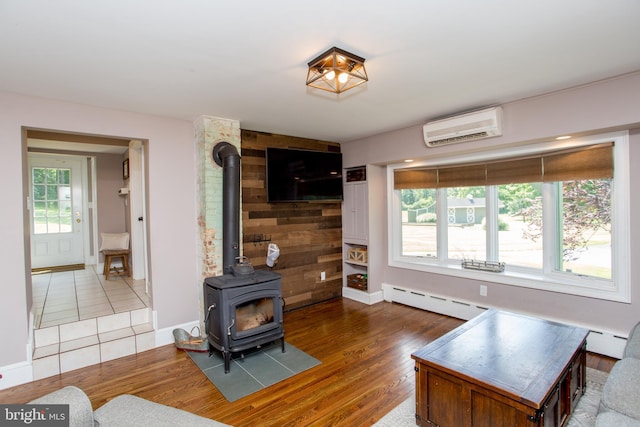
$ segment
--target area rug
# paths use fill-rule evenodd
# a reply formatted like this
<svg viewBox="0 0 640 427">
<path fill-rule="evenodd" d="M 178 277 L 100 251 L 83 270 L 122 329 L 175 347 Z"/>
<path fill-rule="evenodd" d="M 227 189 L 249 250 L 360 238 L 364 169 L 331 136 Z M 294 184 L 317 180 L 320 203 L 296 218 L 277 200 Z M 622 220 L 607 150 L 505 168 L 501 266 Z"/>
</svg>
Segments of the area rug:
<svg viewBox="0 0 640 427">
<path fill-rule="evenodd" d="M 247 351 L 242 354 L 238 353 L 232 356 L 229 373 L 225 374 L 224 369 L 224 360 L 221 353 L 216 350 L 211 356 L 206 352 L 186 352 L 190 357 L 227 400 L 231 402 L 279 382 L 320 364 L 321 362 L 290 344 L 285 342 L 285 350 L 283 354 L 280 340 L 257 349 Z"/>
<path fill-rule="evenodd" d="M 581 397 L 575 410 L 565 427 L 594 427 L 597 413 L 604 383 L 609 374 L 593 369 L 587 367 L 586 382 L 587 384 L 585 394 Z M 415 427 L 415 393 L 409 398 L 388 413 L 373 426 L 377 427 Z"/>
</svg>

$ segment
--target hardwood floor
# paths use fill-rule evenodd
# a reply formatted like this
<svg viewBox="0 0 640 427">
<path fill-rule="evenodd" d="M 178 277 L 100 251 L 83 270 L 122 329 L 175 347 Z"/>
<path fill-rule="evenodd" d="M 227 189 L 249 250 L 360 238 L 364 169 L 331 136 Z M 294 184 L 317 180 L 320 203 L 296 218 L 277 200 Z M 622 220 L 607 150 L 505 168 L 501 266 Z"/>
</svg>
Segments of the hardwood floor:
<svg viewBox="0 0 640 427">
<path fill-rule="evenodd" d="M 171 345 L 0 391 L 0 404 L 22 403 L 67 385 L 76 385 L 88 394 L 95 409 L 119 394 L 127 393 L 185 410 L 235 426 L 327 426 L 332 425 L 369 426 L 414 393 L 414 365 L 411 353 L 463 323 L 461 320 L 393 303 L 384 302 L 370 306 L 346 299 L 336 299 L 285 314 L 286 341 L 320 360 L 321 365 L 230 404 L 201 372 L 185 353 Z M 616 359 L 588 354 L 587 366 L 608 372 Z"/>
</svg>

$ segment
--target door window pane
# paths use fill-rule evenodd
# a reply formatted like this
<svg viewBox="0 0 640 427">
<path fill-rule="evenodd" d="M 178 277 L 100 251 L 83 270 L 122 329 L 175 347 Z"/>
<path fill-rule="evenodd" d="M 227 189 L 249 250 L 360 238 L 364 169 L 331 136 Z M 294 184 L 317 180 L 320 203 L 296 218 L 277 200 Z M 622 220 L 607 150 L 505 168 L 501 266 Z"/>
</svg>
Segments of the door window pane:
<svg viewBox="0 0 640 427">
<path fill-rule="evenodd" d="M 43 169 L 44 183 L 53 184 L 57 183 L 57 169 L 55 168 L 45 168 Z"/>
<path fill-rule="evenodd" d="M 69 186 L 70 184 L 70 169 L 58 169 L 58 182 L 59 184 Z"/>
<path fill-rule="evenodd" d="M 38 201 L 42 201 L 46 200 L 46 186 L 44 185 L 34 185 L 33 188 L 33 196 L 34 200 Z"/>
</svg>

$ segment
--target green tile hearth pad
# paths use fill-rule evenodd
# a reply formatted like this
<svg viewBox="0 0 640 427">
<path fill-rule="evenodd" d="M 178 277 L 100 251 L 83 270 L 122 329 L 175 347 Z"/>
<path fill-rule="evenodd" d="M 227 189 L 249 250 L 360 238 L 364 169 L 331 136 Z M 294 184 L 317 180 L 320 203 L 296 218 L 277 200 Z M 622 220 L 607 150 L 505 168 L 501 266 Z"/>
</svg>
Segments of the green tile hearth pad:
<svg viewBox="0 0 640 427">
<path fill-rule="evenodd" d="M 206 352 L 196 352 L 186 351 L 189 356 L 229 402 L 232 402 L 297 374 L 320 364 L 321 362 L 290 344 L 285 342 L 285 350 L 283 354 L 280 340 L 261 347 L 240 353 L 234 353 L 231 360 L 230 373 L 224 374 L 224 360 L 221 353 L 216 350 L 211 356 Z"/>
</svg>

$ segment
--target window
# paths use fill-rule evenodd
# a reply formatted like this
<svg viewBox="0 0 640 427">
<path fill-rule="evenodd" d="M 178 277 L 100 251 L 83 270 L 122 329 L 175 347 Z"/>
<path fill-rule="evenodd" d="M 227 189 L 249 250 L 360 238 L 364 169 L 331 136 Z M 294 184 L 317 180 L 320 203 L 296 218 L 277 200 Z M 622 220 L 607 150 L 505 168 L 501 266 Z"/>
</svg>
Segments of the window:
<svg viewBox="0 0 640 427">
<path fill-rule="evenodd" d="M 456 260 L 469 259 L 487 259 L 486 248 L 485 218 L 486 206 L 485 187 L 457 187 L 442 189 L 446 196 L 446 204 L 447 208 L 446 219 L 447 225 L 448 257 Z"/>
<path fill-rule="evenodd" d="M 509 149 L 479 157 L 451 158 L 409 167 L 402 165 L 389 168 L 390 212 L 391 265 L 439 273 L 619 301 L 629 301 L 628 261 L 629 257 L 628 230 L 629 213 L 628 140 L 626 133 L 617 133 L 587 140 L 564 143 L 555 142 Z M 505 272 L 498 273 L 464 269 L 461 261 L 466 259 L 505 264 Z"/>
<path fill-rule="evenodd" d="M 71 185 L 71 170 L 63 168 L 50 168 L 32 167 L 33 199 L 33 221 L 35 234 L 67 233 L 72 232 Z"/>
<path fill-rule="evenodd" d="M 558 270 L 590 277 L 597 277 L 607 279 L 612 279 L 612 255 L 611 246 L 612 242 L 611 215 L 611 179 L 602 179 L 598 180 L 578 180 L 558 183 L 558 202 L 560 226 L 559 241 L 562 245 L 558 258 Z"/>
</svg>

